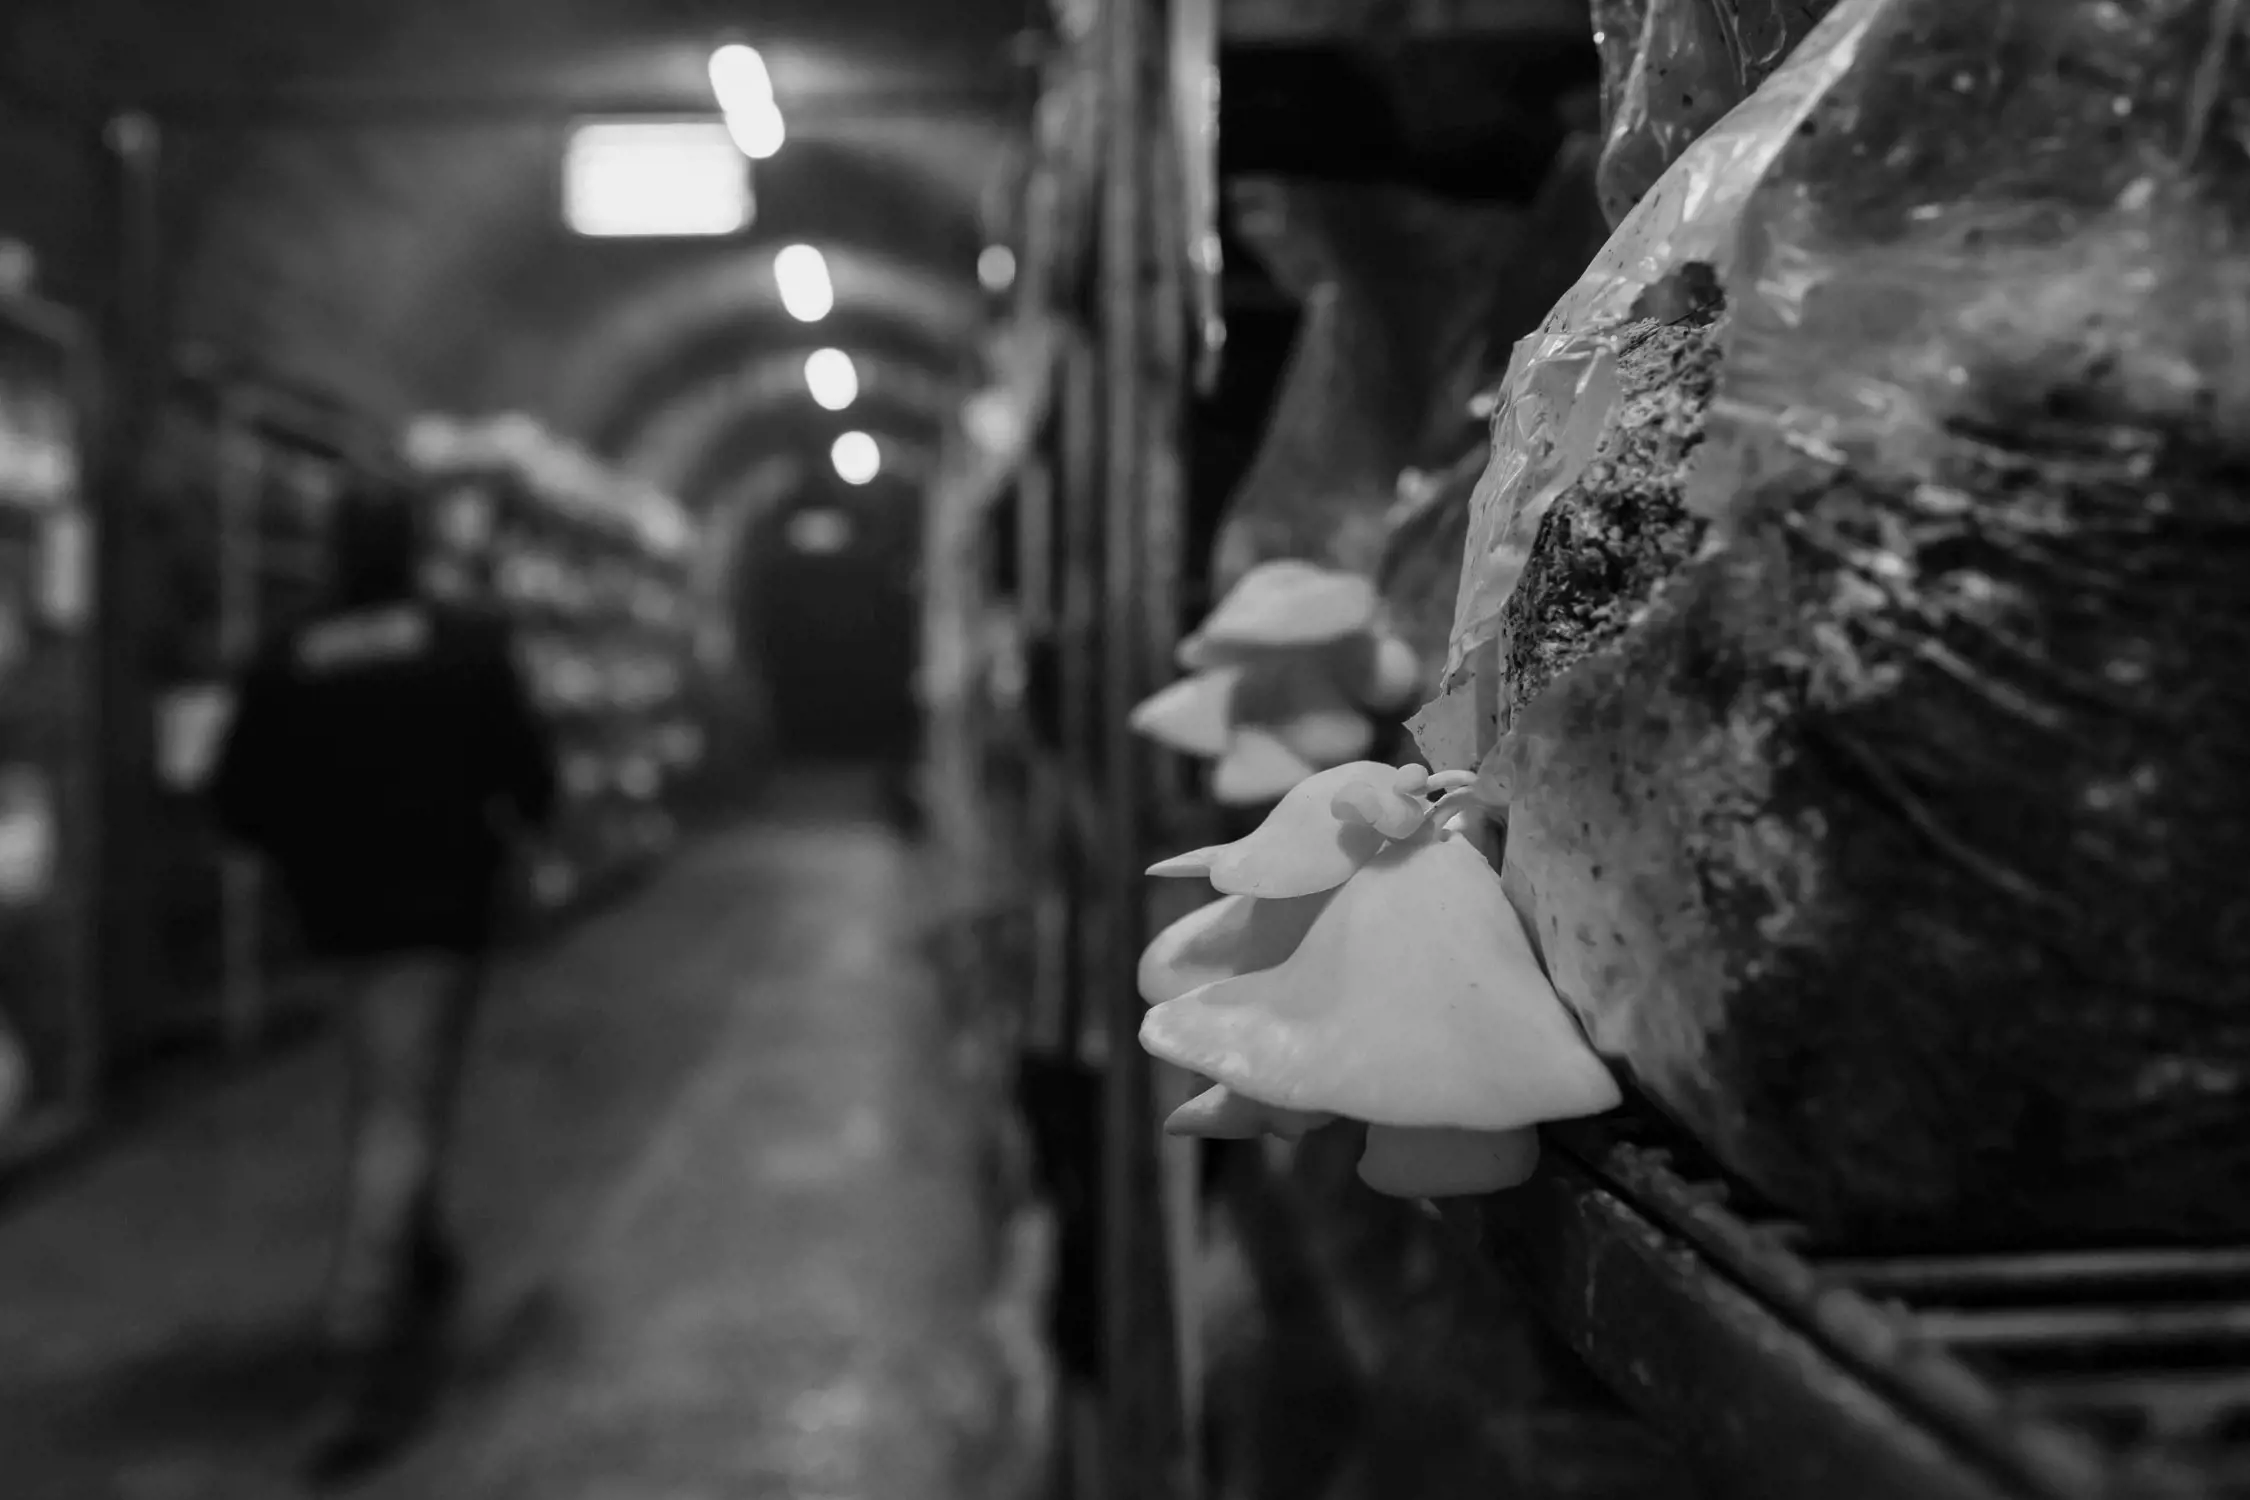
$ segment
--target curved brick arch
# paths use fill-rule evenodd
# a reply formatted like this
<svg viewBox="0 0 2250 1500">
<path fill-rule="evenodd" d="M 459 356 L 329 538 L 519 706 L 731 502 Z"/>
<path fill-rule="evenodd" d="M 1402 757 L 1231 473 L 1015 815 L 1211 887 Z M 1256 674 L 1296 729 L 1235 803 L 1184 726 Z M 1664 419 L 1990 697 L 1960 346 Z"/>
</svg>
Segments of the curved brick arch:
<svg viewBox="0 0 2250 1500">
<path fill-rule="evenodd" d="M 735 378 L 746 368 L 781 353 L 823 345 L 847 349 L 861 362 L 907 366 L 941 374 L 953 368 L 959 349 L 933 333 L 867 309 L 837 311 L 814 328 L 797 322 L 776 310 L 744 312 L 721 321 L 702 324 L 689 336 L 671 345 L 666 357 L 581 437 L 592 450 L 614 459 L 669 408 Z"/>
<path fill-rule="evenodd" d="M 773 255 L 781 243 L 767 242 L 688 274 L 672 277 L 590 323 L 556 353 L 550 414 L 566 430 L 583 432 L 603 427 L 606 414 L 628 404 L 636 388 L 655 377 L 674 350 L 711 324 L 751 316 L 784 318 L 772 269 Z M 908 326 L 935 348 L 958 349 L 965 364 L 986 312 L 982 294 L 972 279 L 949 277 L 879 252 L 833 243 L 823 245 L 839 309 Z"/>
<path fill-rule="evenodd" d="M 778 420 L 770 413 L 739 416 L 713 439 L 686 476 L 678 493 L 683 502 L 700 511 L 758 467 L 776 456 L 789 455 L 800 461 L 809 483 L 830 483 L 828 450 L 834 435 L 854 426 L 875 436 L 883 454 L 883 483 L 901 482 L 919 491 L 937 475 L 940 453 L 936 428 L 889 413 L 867 412 L 856 421 L 835 420 L 831 425 L 815 428 L 799 420 Z"/>
<path fill-rule="evenodd" d="M 650 415 L 615 451 L 624 467 L 675 493 L 695 471 L 701 459 L 743 423 L 770 415 L 782 421 L 810 420 L 821 425 L 850 422 L 862 410 L 905 413 L 935 425 L 957 404 L 964 390 L 960 384 L 912 363 L 877 357 L 850 348 L 860 379 L 860 398 L 853 408 L 841 415 L 825 413 L 812 403 L 804 384 L 804 363 L 817 344 L 807 344 L 763 356 L 719 379 L 701 383 Z"/>
</svg>

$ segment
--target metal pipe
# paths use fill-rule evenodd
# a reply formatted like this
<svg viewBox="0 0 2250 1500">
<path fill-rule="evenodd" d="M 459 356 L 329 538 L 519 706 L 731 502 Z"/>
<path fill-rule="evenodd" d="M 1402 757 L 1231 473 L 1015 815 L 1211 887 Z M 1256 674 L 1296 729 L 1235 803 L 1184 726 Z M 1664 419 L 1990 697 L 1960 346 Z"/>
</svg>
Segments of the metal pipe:
<svg viewBox="0 0 2250 1500">
<path fill-rule="evenodd" d="M 136 98 L 134 114 L 162 121 L 166 129 L 263 130 L 455 129 L 558 125 L 584 118 L 718 118 L 717 107 L 707 92 L 656 90 L 565 90 L 475 87 L 394 87 L 344 83 L 317 83 L 224 94 L 179 93 Z M 967 82 L 913 90 L 819 94 L 782 103 L 791 126 L 887 119 L 919 120 L 951 114 L 992 114 L 1016 103 L 1016 92 L 1003 87 Z M 0 106 L 36 116 L 82 119 L 101 116 L 110 103 L 101 91 L 63 92 L 11 77 L 0 79 Z"/>
<path fill-rule="evenodd" d="M 1150 508 L 1170 502 L 1145 448 L 1163 403 L 1155 334 L 1150 297 L 1156 293 L 1150 195 L 1154 187 L 1155 109 L 1162 73 L 1159 0 L 1109 0 L 1101 19 L 1104 130 L 1099 309 L 1105 404 L 1103 679 L 1104 875 L 1099 887 L 1108 936 L 1100 994 L 1108 1021 L 1105 1098 L 1103 1316 L 1106 1356 L 1106 1471 L 1116 1493 L 1144 1500 L 1174 1500 L 1187 1488 L 1152 1064 L 1136 1041 L 1143 1007 L 1133 981 L 1133 956 L 1146 938 L 1151 774 L 1147 751 L 1129 725 L 1130 713 L 1152 678 L 1149 620 Z"/>
<path fill-rule="evenodd" d="M 141 1015 L 149 991 L 150 891 L 146 856 L 153 770 L 151 707 L 143 658 L 145 581 L 144 468 L 165 387 L 167 341 L 161 214 L 161 134 L 153 117 L 124 111 L 107 120 L 91 143 L 103 185 L 101 230 L 110 278 L 97 323 L 103 370 L 92 481 L 95 597 L 94 742 L 97 747 L 93 816 L 96 907 L 96 992 L 113 1031 L 118 1018 Z"/>
</svg>

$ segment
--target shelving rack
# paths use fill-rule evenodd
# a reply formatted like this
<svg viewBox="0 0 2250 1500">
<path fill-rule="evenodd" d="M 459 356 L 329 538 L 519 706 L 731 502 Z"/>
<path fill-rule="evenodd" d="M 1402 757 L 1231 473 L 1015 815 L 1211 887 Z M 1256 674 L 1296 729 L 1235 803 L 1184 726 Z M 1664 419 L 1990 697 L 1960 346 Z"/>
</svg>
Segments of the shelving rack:
<svg viewBox="0 0 2250 1500">
<path fill-rule="evenodd" d="M 554 917 L 613 887 L 669 850 L 679 838 L 678 801 L 704 761 L 707 735 L 693 696 L 699 592 L 692 562 L 696 530 L 676 503 L 609 473 L 527 423 L 486 424 L 424 423 L 408 442 L 426 481 L 437 544 L 432 577 L 441 590 L 500 611 L 512 621 L 525 673 L 557 744 L 563 804 L 557 827 L 525 874 L 527 902 L 541 917 Z"/>
<path fill-rule="evenodd" d="M 1127 730 L 1126 715 L 1168 659 L 1180 629 L 1181 417 L 1188 386 L 1188 331 L 1166 11 L 1149 5 L 1060 5 L 1022 222 L 1001 232 L 1017 241 L 1019 276 L 1009 315 L 1028 340 L 1051 333 L 1036 390 L 1013 393 L 1034 435 L 1003 493 L 980 495 L 963 518 L 936 502 L 924 647 L 947 664 L 930 713 L 936 808 L 974 806 L 952 852 L 991 907 L 1006 909 L 1021 940 L 1017 1031 L 1049 1162 L 1067 1175 L 1063 1257 L 1077 1325 L 1065 1331 L 1065 1430 L 1078 1434 L 1060 1461 L 1079 1476 L 1075 1491 L 1153 1500 L 1193 1493 L 1194 1362 L 1184 1303 L 1174 1291 L 1182 1153 L 1159 1146 L 1157 1079 L 1138 1045 L 1132 962 L 1151 918 L 1141 872 L 1165 839 L 1165 772 Z M 1078 1149 L 1097 1120 L 1098 1161 Z"/>
<path fill-rule="evenodd" d="M 381 465 L 382 436 L 348 409 L 322 395 L 197 355 L 183 358 L 158 416 L 157 435 L 145 480 L 151 603 L 156 610 L 137 654 L 154 775 L 146 791 L 151 842 L 146 923 L 156 965 L 140 1011 L 115 1018 L 119 1049 L 131 1052 L 216 1038 L 233 1051 L 253 1046 L 288 1009 L 315 1001 L 280 897 L 252 859 L 222 842 L 201 799 L 201 760 L 212 748 L 201 711 L 213 689 L 241 669 L 266 633 L 316 605 L 324 590 L 329 518 L 336 498 L 355 474 Z"/>
<path fill-rule="evenodd" d="M 2250 1494 L 2250 1247 L 2114 1247 L 1974 1255 L 1871 1255 L 1817 1242 L 1710 1166 L 1698 1151 L 1650 1114 L 1629 1114 L 1549 1133 L 1549 1156 L 1532 1182 L 1463 1216 L 1466 1228 L 1525 1284 L 1590 1367 L 1693 1459 L 1714 1494 L 1751 1499 L 1819 1494 L 1842 1500 L 2217 1500 Z"/>
<path fill-rule="evenodd" d="M 1076 1398 L 1099 1410 L 1061 1494 L 1163 1500 L 1209 1492 L 1205 1362 L 1197 1295 L 1212 1159 L 1157 1134 L 1180 1083 L 1140 1054 L 1133 956 L 1166 911 L 1140 872 L 1156 854 L 1211 841 L 1219 819 L 1188 794 L 1184 767 L 1133 742 L 1123 713 L 1162 673 L 1200 580 L 1181 539 L 1193 328 L 1177 74 L 1191 0 L 1058 0 L 1048 89 L 1017 242 L 1016 315 L 1057 318 L 1066 330 L 1039 439 L 956 566 L 955 626 L 1005 603 L 1017 626 L 1006 655 L 968 670 L 941 751 L 992 811 L 979 858 L 1017 909 L 1022 1053 L 1046 1080 L 1054 1148 L 1074 1139 L 1054 1081 L 1100 1094 L 1098 1148 L 1049 1178 L 1048 1191 L 1100 1266 Z M 1633 1113 L 1549 1134 L 1546 1162 L 1524 1188 L 1428 1214 L 1453 1276 L 1535 1316 L 1539 1394 L 1499 1389 L 1449 1436 L 1463 1442 L 1515 1432 L 1506 1492 L 1523 1497 L 1835 1497 L 1841 1500 L 2218 1500 L 2250 1495 L 2250 1247 L 2076 1249 L 1982 1257 L 1873 1257 L 1814 1242 L 1709 1165 L 1659 1118 Z M 1577 0 L 1282 4 L 1223 0 L 1215 33 L 1222 47 L 1299 49 L 1358 39 L 1514 38 L 1590 23 Z M 1227 1150 L 1223 1169 L 1286 1201 L 1303 1185 L 1259 1151 Z M 1442 1326 L 1419 1337 L 1467 1344 L 1490 1331 Z"/>
<path fill-rule="evenodd" d="M 60 310 L 26 299 L 0 298 L 0 1168 L 34 1157 L 75 1133 L 89 1115 L 98 1084 L 102 1037 L 91 973 L 95 911 L 92 878 L 89 523 L 80 486 L 83 458 L 79 416 L 85 380 L 82 330 Z"/>
</svg>

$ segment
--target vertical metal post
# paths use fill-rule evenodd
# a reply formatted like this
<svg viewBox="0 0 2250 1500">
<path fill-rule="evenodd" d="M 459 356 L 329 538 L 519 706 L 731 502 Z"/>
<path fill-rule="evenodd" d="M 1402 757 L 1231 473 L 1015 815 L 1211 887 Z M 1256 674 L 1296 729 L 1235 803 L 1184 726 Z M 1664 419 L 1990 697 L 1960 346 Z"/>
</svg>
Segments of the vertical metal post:
<svg viewBox="0 0 2250 1500">
<path fill-rule="evenodd" d="M 1045 634 L 1054 624 L 1053 548 L 1054 473 L 1044 449 L 1035 449 L 1025 460 L 1017 480 L 1017 504 L 1013 545 L 1017 556 L 1018 598 L 1021 627 L 1027 636 Z"/>
<path fill-rule="evenodd" d="M 255 648 L 261 626 L 260 584 L 264 566 L 261 529 L 262 490 L 267 480 L 265 458 L 242 397 L 222 398 L 216 435 L 219 472 L 216 498 L 218 515 L 219 649 L 221 663 L 230 670 L 246 660 Z M 239 1053 L 250 1048 L 262 1026 L 265 1012 L 265 890 L 255 858 L 231 849 L 221 852 L 221 994 L 223 1034 L 228 1049 Z"/>
<path fill-rule="evenodd" d="M 1088 964 L 1094 935 L 1090 928 L 1102 894 L 1091 877 L 1100 853 L 1088 827 L 1099 766 L 1096 723 L 1091 710 L 1101 676 L 1095 654 L 1100 611 L 1101 413 L 1095 353 L 1082 336 L 1073 336 L 1065 356 L 1062 419 L 1061 539 L 1063 556 L 1057 629 L 1060 652 L 1058 679 L 1062 772 L 1059 814 L 1062 826 L 1063 875 L 1068 893 L 1065 945 L 1063 1026 L 1070 1055 L 1084 1056 L 1088 1049 L 1088 991 L 1100 964 Z"/>
<path fill-rule="evenodd" d="M 1128 726 L 1130 710 L 1152 681 L 1149 591 L 1153 578 L 1148 515 L 1158 474 L 1145 449 L 1163 405 L 1152 330 L 1164 315 L 1151 316 L 1153 253 L 1151 198 L 1160 12 L 1154 0 L 1108 0 L 1103 17 L 1105 139 L 1101 204 L 1100 317 L 1105 383 L 1104 610 L 1105 875 L 1102 907 L 1111 936 L 1101 990 L 1109 1027 L 1105 1107 L 1103 1312 L 1107 1370 L 1107 1471 L 1116 1495 L 1134 1500 L 1171 1500 L 1184 1492 L 1185 1480 L 1151 1062 L 1136 1042 L 1143 1007 L 1132 980 L 1132 960 L 1146 936 L 1150 772 L 1144 750 Z"/>
<path fill-rule="evenodd" d="M 1149 317 L 1139 449 L 1147 466 L 1140 515 L 1142 563 L 1139 591 L 1145 669 L 1153 679 L 1168 676 L 1180 633 L 1187 474 L 1185 452 L 1186 395 L 1190 386 L 1187 191 L 1181 122 L 1175 109 L 1152 107 L 1146 152 L 1149 265 L 1144 305 Z M 1189 1498 L 1201 1492 L 1201 1476 L 1191 1458 L 1201 1452 L 1203 1364 L 1194 1268 L 1201 1241 L 1202 1143 L 1192 1138 L 1166 1138 L 1157 1144 L 1164 1264 L 1169 1270 L 1179 1451 L 1184 1457 L 1178 1494 Z M 1185 757 L 1152 754 L 1147 772 L 1151 814 L 1143 821 L 1165 842 L 1161 854 L 1207 841 L 1190 834 Z M 1156 0 L 1156 14 L 1166 25 L 1151 27 L 1149 98 L 1169 105 L 1176 93 L 1175 0 Z M 1187 881 L 1144 882 L 1142 909 L 1148 929 L 1160 928 L 1207 898 Z M 1192 1095 L 1201 1082 L 1171 1067 L 1159 1067 L 1152 1082 L 1152 1115 L 1158 1119 Z"/>
<path fill-rule="evenodd" d="M 95 985 L 112 1032 L 120 1018 L 140 1018 L 148 993 L 148 845 L 153 746 L 143 647 L 143 472 L 164 388 L 168 343 L 165 330 L 161 225 L 161 136 L 156 122 L 145 114 L 124 111 L 104 121 L 94 145 L 103 192 L 100 228 L 109 280 L 98 323 L 102 376 L 93 478 L 95 641 L 94 743 L 98 762 L 94 779 Z"/>
</svg>

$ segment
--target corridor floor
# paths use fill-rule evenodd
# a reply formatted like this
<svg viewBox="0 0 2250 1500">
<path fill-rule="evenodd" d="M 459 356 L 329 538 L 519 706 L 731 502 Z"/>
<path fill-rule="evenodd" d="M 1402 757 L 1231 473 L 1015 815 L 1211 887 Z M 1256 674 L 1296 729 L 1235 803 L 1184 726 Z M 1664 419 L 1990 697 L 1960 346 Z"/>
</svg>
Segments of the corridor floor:
<svg viewBox="0 0 2250 1500">
<path fill-rule="evenodd" d="M 415 1451 L 357 1493 L 390 1500 L 938 1500 L 982 1494 L 970 1471 L 998 1421 L 1001 1380 L 979 1321 L 986 1272 L 974 1183 L 973 1124 L 947 1065 L 933 985 L 917 953 L 915 862 L 848 786 L 785 781 L 769 799 L 778 812 L 693 846 L 648 888 L 508 967 L 496 983 L 473 1066 L 455 1198 L 477 1278 L 463 1324 L 461 1370 L 438 1423 Z M 290 1469 L 312 1407 L 310 1328 L 335 1204 L 342 1059 L 322 1041 L 195 1094 L 0 1208 L 0 1486 L 9 1500 L 273 1500 L 300 1493 Z"/>
</svg>

